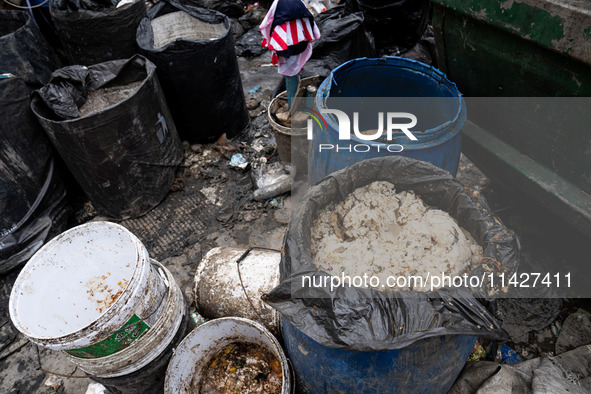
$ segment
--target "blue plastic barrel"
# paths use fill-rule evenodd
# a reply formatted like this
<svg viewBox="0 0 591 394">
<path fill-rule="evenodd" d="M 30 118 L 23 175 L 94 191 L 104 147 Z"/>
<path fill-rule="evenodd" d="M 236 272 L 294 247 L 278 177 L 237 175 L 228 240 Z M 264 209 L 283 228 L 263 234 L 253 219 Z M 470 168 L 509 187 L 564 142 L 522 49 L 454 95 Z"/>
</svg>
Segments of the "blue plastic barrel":
<svg viewBox="0 0 591 394">
<path fill-rule="evenodd" d="M 322 345 L 313 340 L 295 328 L 287 320 L 283 318 L 283 328 L 284 344 L 295 371 L 298 389 L 306 393 L 447 393 L 460 373 L 470 354 L 476 341 L 476 337 L 463 335 L 449 335 L 429 338 L 418 342 L 405 349 L 368 352 L 354 352 Z"/>
<path fill-rule="evenodd" d="M 408 97 L 417 102 L 424 99 L 425 105 L 420 107 L 419 113 L 414 113 L 420 122 L 416 126 L 421 126 L 421 120 L 429 118 L 427 129 L 422 130 L 410 129 L 418 141 L 412 141 L 400 132 L 394 141 L 380 142 L 384 140 L 369 141 L 357 139 L 351 130 L 351 140 L 339 140 L 337 117 L 332 114 L 322 114 L 327 126 L 321 128 L 315 125 L 309 154 L 308 169 L 310 185 L 315 183 L 331 173 L 366 159 L 396 154 L 428 162 L 446 170 L 455 176 L 458 168 L 461 150 L 461 131 L 466 119 L 466 105 L 455 84 L 447 79 L 446 75 L 435 68 L 414 60 L 396 57 L 386 57 L 378 59 L 359 58 L 343 64 L 331 72 L 319 87 L 315 102 L 315 110 L 334 109 L 333 105 L 341 98 L 348 97 L 359 98 L 360 106 L 363 98 L 399 98 Z M 367 152 L 348 152 L 346 147 L 361 144 L 369 147 Z M 391 152 L 386 147 L 393 143 L 403 145 L 403 151 L 399 153 Z M 338 146 L 344 149 L 319 151 L 320 144 Z M 392 104 L 392 112 L 396 112 L 396 105 Z"/>
</svg>

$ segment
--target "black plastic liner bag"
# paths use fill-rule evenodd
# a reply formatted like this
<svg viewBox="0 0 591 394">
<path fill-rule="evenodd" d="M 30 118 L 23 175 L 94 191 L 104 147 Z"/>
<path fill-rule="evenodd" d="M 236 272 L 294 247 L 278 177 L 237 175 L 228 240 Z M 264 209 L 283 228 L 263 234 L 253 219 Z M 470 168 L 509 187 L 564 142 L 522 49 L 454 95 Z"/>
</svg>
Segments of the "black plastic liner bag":
<svg viewBox="0 0 591 394">
<path fill-rule="evenodd" d="M 142 20 L 137 31 L 137 42 L 142 54 L 156 64 L 159 77 L 180 135 L 183 139 L 193 143 L 207 143 L 215 141 L 224 133 L 229 137 L 237 136 L 249 125 L 249 117 L 245 102 L 229 19 L 219 12 L 171 2 L 161 1 L 149 10 L 147 17 Z"/>
<path fill-rule="evenodd" d="M 353 351 L 372 351 L 402 349 L 422 339 L 445 335 L 470 335 L 497 340 L 507 339 L 505 332 L 479 300 L 481 295 L 487 304 L 495 299 L 487 285 L 475 292 L 467 288 L 452 289 L 448 288 L 424 292 L 412 291 L 382 292 L 377 290 L 351 287 L 337 287 L 331 291 L 330 286 L 322 287 L 302 286 L 302 277 L 307 276 L 320 278 L 330 276 L 313 265 L 311 254 L 311 230 L 319 212 L 332 203 L 342 201 L 354 190 L 376 181 L 387 181 L 395 185 L 397 191 L 412 190 L 431 206 L 447 212 L 483 246 L 485 259 L 470 275 L 495 274 L 499 271 L 514 272 L 518 265 L 519 239 L 495 217 L 483 198 L 466 188 L 447 172 L 428 163 L 398 156 L 391 156 L 363 161 L 332 174 L 309 189 L 294 212 L 284 242 L 280 267 L 280 285 L 262 298 L 275 308 L 298 329 L 320 344 Z"/>
<path fill-rule="evenodd" d="M 46 41 L 28 13 L 21 11 L 14 11 L 0 10 L 0 75 L 9 73 L 20 78 L 30 89 L 36 89 L 47 83 L 52 72 L 61 66 L 58 56 Z"/>
<path fill-rule="evenodd" d="M 176 168 L 183 158 L 182 146 L 155 73 L 155 66 L 142 56 L 137 55 L 128 60 L 111 61 L 89 67 L 81 66 L 69 66 L 56 71 L 47 85 L 33 94 L 32 108 L 36 116 L 78 183 L 91 201 L 98 213 L 112 219 L 123 219 L 140 216 L 159 204 L 167 194 L 174 179 Z M 79 115 L 89 97 L 98 105 L 84 116 Z M 122 94 L 113 98 L 113 94 Z"/>
<path fill-rule="evenodd" d="M 399 0 L 395 1 L 387 0 L 346 0 L 347 9 L 354 11 L 362 11 L 365 16 L 365 21 L 368 28 L 374 36 L 377 48 L 390 47 L 395 46 L 400 47 L 402 51 L 413 46 L 420 40 L 427 25 L 430 11 L 430 5 L 429 0 Z"/>
<path fill-rule="evenodd" d="M 142 18 L 147 14 L 144 0 L 136 0 L 116 8 L 118 0 L 50 0 L 50 13 L 70 64 L 91 65 L 111 60 L 128 59 L 138 52 L 135 37 L 137 27 Z"/>
<path fill-rule="evenodd" d="M 21 79 L 14 77 L 0 79 L 0 171 L 0 275 L 27 261 L 50 237 L 64 230 L 69 210 L 66 205 L 66 192 L 62 181 L 54 165 L 53 151 L 50 143 L 30 108 L 30 90 Z"/>
<path fill-rule="evenodd" d="M 313 42 L 313 52 L 311 57 L 304 67 L 301 74 L 304 77 L 319 75 L 324 77 L 328 76 L 333 69 L 350 60 L 363 57 L 377 57 L 373 36 L 366 30 L 364 14 L 360 12 L 348 12 L 344 6 L 338 6 L 320 14 L 314 19 L 322 35 L 319 41 Z"/>
</svg>

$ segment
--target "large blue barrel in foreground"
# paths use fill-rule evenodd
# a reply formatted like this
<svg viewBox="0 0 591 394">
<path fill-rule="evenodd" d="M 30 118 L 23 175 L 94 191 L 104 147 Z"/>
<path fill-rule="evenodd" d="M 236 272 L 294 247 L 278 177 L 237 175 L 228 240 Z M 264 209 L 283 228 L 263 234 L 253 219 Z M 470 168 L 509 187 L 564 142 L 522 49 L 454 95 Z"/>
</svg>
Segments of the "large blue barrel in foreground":
<svg viewBox="0 0 591 394">
<path fill-rule="evenodd" d="M 295 370 L 298 388 L 306 393 L 429 393 L 447 393 L 460 373 L 476 342 L 476 337 L 464 335 L 447 335 L 425 339 L 405 349 L 368 352 L 356 352 L 324 346 L 305 335 L 284 318 L 283 323 L 283 334 L 286 350 Z"/>
<path fill-rule="evenodd" d="M 339 124 L 335 115 L 326 113 L 322 115 L 326 124 L 315 124 L 309 152 L 308 170 L 311 184 L 323 179 L 326 175 L 366 159 L 391 155 L 399 155 L 429 162 L 456 175 L 461 151 L 461 130 L 466 119 L 466 105 L 456 86 L 440 71 L 428 65 L 409 59 L 394 57 L 385 57 L 378 59 L 361 58 L 347 62 L 335 69 L 320 85 L 315 102 L 315 110 L 319 112 L 328 109 L 340 109 L 347 113 L 353 126 L 352 111 L 359 112 L 360 130 L 377 129 L 378 124 L 376 116 L 380 113 L 409 111 L 417 117 L 418 123 L 411 131 L 418 141 L 413 141 L 401 132 L 395 133 L 393 140 L 386 140 L 385 135 L 374 141 L 360 140 L 351 129 L 351 140 L 339 140 Z M 333 149 L 318 150 L 322 143 L 324 147 L 339 145 L 339 150 Z M 368 121 L 376 123 L 365 129 L 363 123 Z M 402 152 L 398 152 L 394 145 L 402 145 Z M 384 116 L 384 131 L 387 124 Z"/>
</svg>

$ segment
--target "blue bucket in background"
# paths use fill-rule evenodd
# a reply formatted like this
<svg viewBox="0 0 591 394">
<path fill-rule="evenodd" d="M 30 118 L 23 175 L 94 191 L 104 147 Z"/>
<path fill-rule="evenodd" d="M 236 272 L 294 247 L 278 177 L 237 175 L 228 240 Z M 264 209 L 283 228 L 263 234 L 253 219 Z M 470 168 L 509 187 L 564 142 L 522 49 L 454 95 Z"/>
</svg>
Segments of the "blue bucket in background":
<svg viewBox="0 0 591 394">
<path fill-rule="evenodd" d="M 425 339 L 403 349 L 368 352 L 355 352 L 337 348 L 332 348 L 322 345 L 305 335 L 284 318 L 282 328 L 285 347 L 296 374 L 297 386 L 302 393 L 389 393 L 393 392 L 404 393 L 447 393 L 461 372 L 476 342 L 476 337 L 464 335 L 447 335 Z"/>
<path fill-rule="evenodd" d="M 320 112 L 324 109 L 338 109 L 338 104 L 345 98 L 360 98 L 349 100 L 354 104 L 358 101 L 359 107 L 363 107 L 363 98 L 392 98 L 392 108 L 388 111 L 399 112 L 395 101 L 402 102 L 404 97 L 419 104 L 418 113 L 413 113 L 419 121 L 416 127 L 410 130 L 418 140 L 413 142 L 405 134 L 397 133 L 392 141 L 385 141 L 381 138 L 375 141 L 359 140 L 351 130 L 351 140 L 339 140 L 339 127 L 336 116 L 332 114 L 322 114 L 326 123 L 326 128 L 321 128 L 315 124 L 308 159 L 309 184 L 314 184 L 331 173 L 366 159 L 396 154 L 428 162 L 446 170 L 455 176 L 458 168 L 461 150 L 461 131 L 466 119 L 466 105 L 455 84 L 447 79 L 446 75 L 435 68 L 414 60 L 396 57 L 386 57 L 378 59 L 361 58 L 349 61 L 336 68 L 320 85 L 315 101 L 315 110 Z M 368 146 L 368 152 L 349 152 L 346 148 L 360 144 Z M 399 153 L 388 151 L 389 144 L 399 144 L 403 146 L 403 151 Z M 338 146 L 343 149 L 318 151 L 321 144 Z M 420 129 L 422 119 L 428 119 L 423 122 L 424 129 Z M 422 99 L 426 105 L 419 106 Z"/>
</svg>

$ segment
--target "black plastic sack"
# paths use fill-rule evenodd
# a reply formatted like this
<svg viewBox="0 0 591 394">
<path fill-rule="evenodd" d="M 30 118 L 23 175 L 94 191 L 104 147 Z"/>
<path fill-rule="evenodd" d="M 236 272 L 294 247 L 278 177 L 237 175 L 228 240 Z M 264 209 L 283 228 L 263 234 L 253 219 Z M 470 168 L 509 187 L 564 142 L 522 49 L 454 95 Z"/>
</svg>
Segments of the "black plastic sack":
<svg viewBox="0 0 591 394">
<path fill-rule="evenodd" d="M 36 119 L 30 108 L 30 90 L 19 78 L 6 78 L 0 80 L 0 166 L 0 275 L 23 263 L 44 244 L 50 235 L 60 232 L 65 228 L 67 218 L 66 193 L 63 183 L 55 168 L 51 144 Z"/>
<path fill-rule="evenodd" d="M 236 41 L 236 52 L 237 56 L 246 57 L 255 57 L 261 55 L 268 50 L 261 46 L 262 41 L 263 37 L 258 27 L 257 26 L 245 33 L 239 38 Z"/>
<path fill-rule="evenodd" d="M 347 8 L 353 11 L 362 11 L 365 16 L 366 25 L 373 35 L 376 41 L 376 46 L 379 48 L 390 46 L 398 46 L 404 48 L 410 48 L 416 44 L 420 39 L 427 25 L 430 7 L 429 0 L 399 0 L 395 1 L 387 0 L 349 0 L 347 3 Z"/>
<path fill-rule="evenodd" d="M 47 43 L 31 17 L 25 11 L 14 11 L 0 10 L 0 74 L 9 73 L 19 77 L 31 89 L 39 88 L 48 81 L 52 71 L 60 67 L 60 62 L 55 52 Z"/>
<path fill-rule="evenodd" d="M 111 60 L 128 59 L 138 52 L 135 40 L 136 29 L 140 21 L 147 14 L 144 0 L 136 0 L 135 2 L 116 8 L 88 9 L 80 8 L 76 11 L 71 10 L 76 7 L 72 1 L 50 1 L 50 12 L 58 34 L 70 63 L 72 64 L 91 65 Z M 83 7 L 84 3 L 78 6 Z M 111 0 L 106 0 L 107 4 Z"/>
<path fill-rule="evenodd" d="M 406 348 L 420 339 L 444 335 L 471 335 L 498 340 L 507 338 L 506 334 L 485 307 L 478 301 L 475 293 L 468 289 L 441 289 L 429 292 L 404 291 L 387 293 L 371 289 L 340 287 L 332 291 L 327 287 L 302 287 L 302 276 L 325 277 L 330 275 L 318 270 L 311 262 L 311 228 L 320 211 L 330 203 L 341 201 L 357 188 L 379 180 L 392 182 L 398 191 L 412 190 L 428 204 L 447 212 L 483 246 L 485 255 L 495 260 L 485 259 L 472 274 L 480 275 L 483 269 L 498 269 L 496 261 L 503 272 L 513 272 L 517 267 L 520 247 L 516 234 L 505 228 L 492 212 L 483 198 L 467 189 L 447 172 L 428 163 L 398 156 L 391 156 L 363 161 L 330 175 L 309 189 L 294 212 L 284 241 L 280 272 L 280 285 L 262 298 L 275 308 L 298 329 L 314 340 L 324 345 L 355 351 L 374 351 Z"/>
<path fill-rule="evenodd" d="M 156 64 L 159 77 L 168 103 L 182 138 L 194 143 L 205 143 L 212 142 L 225 132 L 228 137 L 236 136 L 248 126 L 249 117 L 245 102 L 241 79 L 234 47 L 234 40 L 230 30 L 230 21 L 226 16 L 215 11 L 165 1 L 161 1 L 149 10 L 148 16 L 141 21 L 137 31 L 137 42 L 142 54 Z M 201 21 L 211 24 L 223 23 L 225 32 L 217 39 L 178 39 L 160 48 L 154 48 L 154 34 L 151 20 L 179 10 Z"/>
<path fill-rule="evenodd" d="M 365 28 L 364 17 L 363 13 L 359 12 L 348 13 L 343 6 L 339 6 L 318 15 L 315 19 L 322 36 L 320 40 L 314 42 L 312 56 L 303 69 L 301 75 L 305 77 L 317 75 L 324 77 L 328 76 L 333 69 L 349 60 L 364 57 L 376 57 L 376 52 L 373 37 Z"/>
<path fill-rule="evenodd" d="M 155 73 L 155 66 L 142 56 L 137 55 L 128 60 L 111 61 L 89 67 L 71 66 L 55 71 L 48 85 L 34 93 L 32 104 L 33 111 L 78 183 L 91 201 L 99 214 L 114 219 L 123 219 L 140 216 L 159 204 L 168 192 L 175 176 L 176 168 L 183 158 L 182 147 Z M 85 102 L 89 90 L 127 85 L 141 80 L 139 88 L 127 98 L 101 110 L 83 117 L 72 117 Z"/>
</svg>

